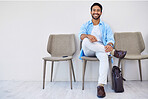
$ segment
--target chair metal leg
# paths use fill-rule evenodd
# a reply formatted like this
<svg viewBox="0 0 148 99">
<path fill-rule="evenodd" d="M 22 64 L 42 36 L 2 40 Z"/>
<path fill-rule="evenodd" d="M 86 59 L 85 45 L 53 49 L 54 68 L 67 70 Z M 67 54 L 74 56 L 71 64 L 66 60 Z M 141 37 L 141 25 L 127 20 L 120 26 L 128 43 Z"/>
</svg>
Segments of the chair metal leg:
<svg viewBox="0 0 148 99">
<path fill-rule="evenodd" d="M 123 65 L 124 67 L 123 63 L 124 65 L 124 59 L 122 59 L 121 62 L 121 71 L 122 77 L 124 77 L 123 70 Z"/>
<path fill-rule="evenodd" d="M 72 58 L 71 60 L 71 64 L 72 70 L 74 81 L 75 82 L 76 82 L 74 70 L 73 65 Z"/>
<path fill-rule="evenodd" d="M 52 82 L 53 73 L 53 69 L 54 61 L 52 61 L 51 68 L 51 80 L 50 81 Z"/>
<path fill-rule="evenodd" d="M 118 64 L 119 69 L 120 67 L 120 62 L 121 64 L 121 73 L 123 77 L 123 62 L 124 60 L 123 59 L 119 59 Z"/>
<path fill-rule="evenodd" d="M 121 60 L 119 57 L 118 66 L 120 69 L 120 64 Z"/>
<path fill-rule="evenodd" d="M 109 57 L 109 63 L 110 71 L 111 75 L 110 73 L 111 78 L 111 82 L 112 88 L 113 90 L 113 85 L 112 80 L 113 82 L 112 73 L 112 66 L 111 57 Z"/>
<path fill-rule="evenodd" d="M 43 90 L 45 86 L 45 80 L 46 68 L 46 61 L 44 59 L 44 64 L 43 77 Z"/>
<path fill-rule="evenodd" d="M 124 63 L 124 59 L 119 59 L 118 64 L 119 69 L 120 67 L 120 62 L 121 64 L 121 71 L 122 77 L 124 77 L 123 70 Z"/>
<path fill-rule="evenodd" d="M 140 75 L 140 79 L 142 82 L 142 77 L 141 66 L 141 60 L 138 60 L 139 64 L 139 69 Z"/>
<path fill-rule="evenodd" d="M 70 78 L 71 90 L 72 88 L 72 73 L 71 68 L 72 66 L 71 67 L 71 63 L 72 65 L 71 60 L 69 60 L 69 66 Z"/>
<path fill-rule="evenodd" d="M 84 79 L 85 75 L 86 65 L 87 61 L 85 60 L 83 60 L 83 72 L 82 76 L 83 74 L 82 81 L 82 90 L 84 90 Z"/>
</svg>

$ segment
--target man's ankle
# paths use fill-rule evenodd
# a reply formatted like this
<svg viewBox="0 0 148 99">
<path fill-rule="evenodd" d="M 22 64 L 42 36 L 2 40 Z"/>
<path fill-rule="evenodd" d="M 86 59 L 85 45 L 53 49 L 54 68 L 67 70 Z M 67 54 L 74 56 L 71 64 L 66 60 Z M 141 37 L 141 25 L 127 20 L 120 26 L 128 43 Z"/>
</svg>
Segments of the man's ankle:
<svg viewBox="0 0 148 99">
<path fill-rule="evenodd" d="M 104 88 L 104 84 L 98 84 L 98 86 L 103 86 Z"/>
</svg>

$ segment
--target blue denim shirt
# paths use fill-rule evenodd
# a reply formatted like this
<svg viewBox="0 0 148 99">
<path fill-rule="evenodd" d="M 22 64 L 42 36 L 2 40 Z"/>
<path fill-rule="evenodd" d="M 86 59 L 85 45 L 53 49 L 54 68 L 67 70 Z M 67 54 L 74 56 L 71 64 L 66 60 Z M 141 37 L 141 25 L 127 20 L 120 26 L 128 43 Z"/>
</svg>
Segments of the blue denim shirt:
<svg viewBox="0 0 148 99">
<path fill-rule="evenodd" d="M 110 42 L 114 44 L 115 40 L 114 42 L 114 38 L 113 33 L 109 25 L 100 20 L 100 21 L 99 25 L 100 31 L 102 34 L 102 40 L 104 41 L 102 41 L 105 47 L 109 42 Z M 91 19 L 90 21 L 87 22 L 81 26 L 79 34 L 79 38 L 81 41 L 80 36 L 81 38 L 81 34 L 91 34 L 93 28 L 93 24 Z M 82 56 L 86 56 L 85 55 L 82 49 L 81 49 L 79 58 L 81 59 Z"/>
</svg>

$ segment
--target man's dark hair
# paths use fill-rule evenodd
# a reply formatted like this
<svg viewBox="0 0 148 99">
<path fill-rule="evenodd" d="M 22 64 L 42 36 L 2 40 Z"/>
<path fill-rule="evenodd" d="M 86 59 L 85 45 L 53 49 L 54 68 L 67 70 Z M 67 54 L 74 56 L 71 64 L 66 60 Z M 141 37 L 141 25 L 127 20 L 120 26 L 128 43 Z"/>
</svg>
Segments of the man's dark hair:
<svg viewBox="0 0 148 99">
<path fill-rule="evenodd" d="M 97 3 L 95 3 L 91 6 L 91 10 L 92 12 L 92 8 L 95 6 L 99 6 L 101 8 L 101 12 L 102 12 L 102 8 L 103 9 L 101 4 Z"/>
</svg>

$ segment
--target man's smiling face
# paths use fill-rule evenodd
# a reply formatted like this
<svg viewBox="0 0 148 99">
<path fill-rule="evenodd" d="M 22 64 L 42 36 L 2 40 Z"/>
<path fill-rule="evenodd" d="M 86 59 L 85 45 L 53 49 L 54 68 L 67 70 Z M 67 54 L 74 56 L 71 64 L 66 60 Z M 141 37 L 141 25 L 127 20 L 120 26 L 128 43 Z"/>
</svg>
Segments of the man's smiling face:
<svg viewBox="0 0 148 99">
<path fill-rule="evenodd" d="M 98 6 L 93 6 L 91 13 L 92 18 L 96 20 L 98 20 L 100 17 L 102 13 L 101 10 L 102 9 Z"/>
</svg>

